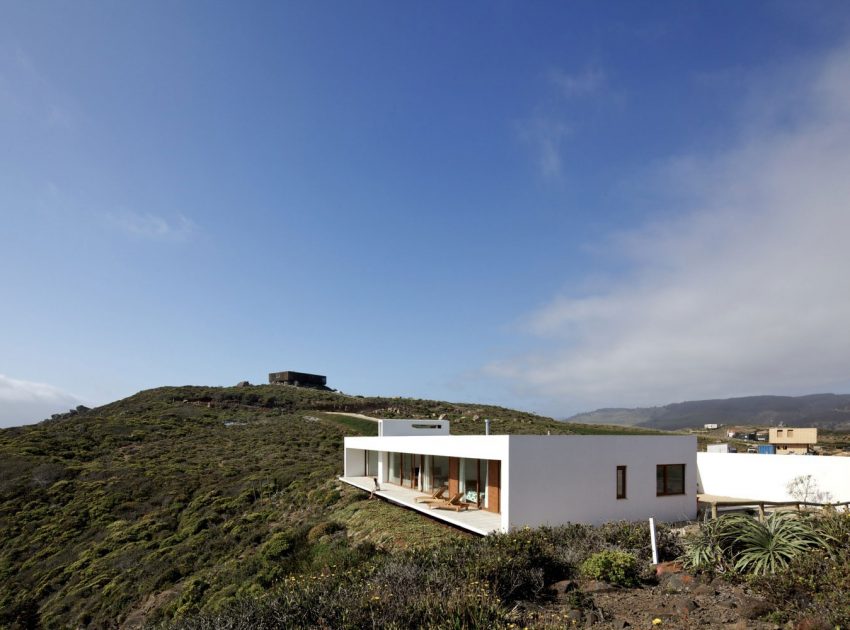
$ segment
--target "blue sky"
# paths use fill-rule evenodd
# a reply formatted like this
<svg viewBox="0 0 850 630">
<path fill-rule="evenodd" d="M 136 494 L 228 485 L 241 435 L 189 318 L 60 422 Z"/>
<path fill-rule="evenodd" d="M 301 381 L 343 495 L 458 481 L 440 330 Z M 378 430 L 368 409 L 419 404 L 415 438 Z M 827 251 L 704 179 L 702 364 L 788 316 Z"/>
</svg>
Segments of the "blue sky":
<svg viewBox="0 0 850 630">
<path fill-rule="evenodd" d="M 850 92 L 850 11 L 845 3 L 358 2 L 204 3 L 7 2 L 0 27 L 0 260 L 3 271 L 0 317 L 0 425 L 35 421 L 78 400 L 96 405 L 158 385 L 264 382 L 269 371 L 291 369 L 328 374 L 330 385 L 346 392 L 498 403 L 560 416 L 604 406 L 660 404 L 692 398 L 766 393 L 791 394 L 850 389 L 847 219 Z"/>
</svg>

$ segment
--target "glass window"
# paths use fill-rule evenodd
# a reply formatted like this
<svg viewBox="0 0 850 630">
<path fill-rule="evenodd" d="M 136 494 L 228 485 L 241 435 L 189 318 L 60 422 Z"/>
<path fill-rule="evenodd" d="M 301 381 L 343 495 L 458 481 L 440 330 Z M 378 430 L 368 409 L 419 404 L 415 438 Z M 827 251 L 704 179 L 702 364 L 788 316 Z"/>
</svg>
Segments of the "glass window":
<svg viewBox="0 0 850 630">
<path fill-rule="evenodd" d="M 449 475 L 449 458 L 445 456 L 433 456 L 431 463 L 431 476 L 433 489 L 448 485 Z"/>
<path fill-rule="evenodd" d="M 668 464 L 666 465 L 657 465 L 656 470 L 656 490 L 658 496 L 685 494 L 685 464 Z"/>
<path fill-rule="evenodd" d="M 366 475 L 370 477 L 377 477 L 378 473 L 378 458 L 379 454 L 378 451 L 367 451 L 366 464 Z"/>
<path fill-rule="evenodd" d="M 626 466 L 617 466 L 616 471 L 616 499 L 626 499 Z"/>
<path fill-rule="evenodd" d="M 479 472 L 478 476 L 479 478 L 479 507 L 487 508 L 487 485 L 488 473 L 487 460 L 478 460 L 479 464 L 478 466 Z"/>
<path fill-rule="evenodd" d="M 479 459 L 462 458 L 460 461 L 460 492 L 463 493 L 463 500 L 468 503 L 479 505 L 482 493 L 479 478 Z"/>
<path fill-rule="evenodd" d="M 394 452 L 389 454 L 389 461 L 390 465 L 389 476 L 389 482 L 396 484 L 401 484 L 401 458 L 400 453 Z"/>
</svg>

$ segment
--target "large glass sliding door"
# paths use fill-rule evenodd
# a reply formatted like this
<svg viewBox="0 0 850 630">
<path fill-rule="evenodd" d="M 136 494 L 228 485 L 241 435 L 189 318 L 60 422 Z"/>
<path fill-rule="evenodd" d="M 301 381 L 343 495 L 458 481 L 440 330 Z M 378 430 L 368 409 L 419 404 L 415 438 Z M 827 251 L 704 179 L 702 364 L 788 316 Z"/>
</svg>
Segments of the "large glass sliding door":
<svg viewBox="0 0 850 630">
<path fill-rule="evenodd" d="M 487 464 L 487 460 L 483 460 L 466 458 L 461 458 L 460 462 L 459 491 L 463 494 L 463 498 L 467 503 L 474 504 L 479 507 L 486 507 L 487 485 L 488 468 Z"/>
<path fill-rule="evenodd" d="M 401 485 L 405 487 L 418 490 L 421 489 L 421 481 L 423 469 L 423 462 L 424 456 L 418 454 L 400 453 L 401 469 Z"/>
<path fill-rule="evenodd" d="M 366 451 L 366 467 L 365 472 L 366 476 L 371 477 L 378 477 L 378 465 L 379 451 Z"/>
<path fill-rule="evenodd" d="M 449 458 L 445 456 L 430 456 L 430 473 L 431 491 L 444 486 L 448 486 L 449 478 Z"/>
<path fill-rule="evenodd" d="M 389 470 L 388 481 L 397 485 L 401 484 L 401 453 L 393 452 L 389 454 Z"/>
</svg>

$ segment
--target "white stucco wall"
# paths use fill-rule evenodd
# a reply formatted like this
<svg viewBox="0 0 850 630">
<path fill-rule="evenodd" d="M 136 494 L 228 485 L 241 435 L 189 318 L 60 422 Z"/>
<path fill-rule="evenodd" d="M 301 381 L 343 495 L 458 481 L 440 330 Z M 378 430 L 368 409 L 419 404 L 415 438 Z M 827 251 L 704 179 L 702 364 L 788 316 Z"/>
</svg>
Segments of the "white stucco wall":
<svg viewBox="0 0 850 630">
<path fill-rule="evenodd" d="M 573 522 L 597 524 L 614 520 L 641 520 L 653 516 L 662 521 L 677 521 L 695 518 L 696 512 L 696 438 L 692 436 L 512 436 L 510 447 L 511 472 L 508 480 L 510 497 L 508 520 L 510 527 L 552 525 Z M 685 464 L 685 495 L 656 497 L 656 464 Z M 627 499 L 616 499 L 616 466 L 627 466 Z"/>
<path fill-rule="evenodd" d="M 790 501 L 795 499 L 788 494 L 786 487 L 789 482 L 799 476 L 812 475 L 819 489 L 829 492 L 834 502 L 850 501 L 850 458 L 822 456 L 706 453 L 698 453 L 697 458 L 700 491 L 707 494 L 746 499 L 758 499 L 766 501 Z"/>
</svg>

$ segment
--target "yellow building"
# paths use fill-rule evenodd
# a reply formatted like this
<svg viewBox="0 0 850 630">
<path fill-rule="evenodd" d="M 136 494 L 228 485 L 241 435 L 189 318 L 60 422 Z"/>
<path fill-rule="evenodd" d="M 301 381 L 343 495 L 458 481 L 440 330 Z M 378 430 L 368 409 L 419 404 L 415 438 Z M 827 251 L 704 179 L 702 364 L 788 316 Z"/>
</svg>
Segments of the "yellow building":
<svg viewBox="0 0 850 630">
<path fill-rule="evenodd" d="M 810 452 L 812 447 L 817 443 L 817 428 L 769 428 L 769 443 L 775 445 L 777 454 L 806 454 Z"/>
</svg>

